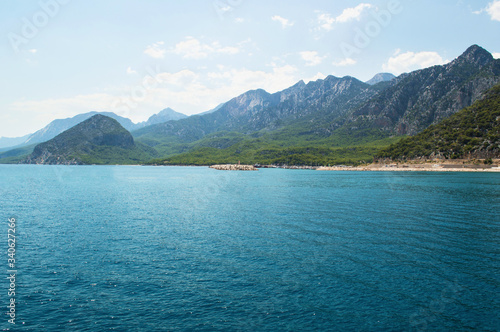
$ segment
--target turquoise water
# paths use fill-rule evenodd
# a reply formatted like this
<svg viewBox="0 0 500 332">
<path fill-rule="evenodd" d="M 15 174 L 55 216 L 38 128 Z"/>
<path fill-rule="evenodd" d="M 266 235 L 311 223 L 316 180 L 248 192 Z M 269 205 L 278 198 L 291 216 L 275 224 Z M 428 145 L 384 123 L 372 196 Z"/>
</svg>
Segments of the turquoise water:
<svg viewBox="0 0 500 332">
<path fill-rule="evenodd" d="M 30 331 L 234 331 L 445 331 L 500 331 L 500 216 L 500 174 L 397 172 L 330 172 L 263 169 L 256 172 L 224 172 L 205 168 L 167 167 L 0 165 L 0 216 L 4 221 L 1 232 L 7 234 L 7 218 L 17 217 L 16 278 L 16 326 L 8 324 L 6 314 L 0 323 L 3 329 Z M 8 280 L 4 279 L 0 290 L 2 305 L 6 313 Z M 4 271 L 7 275 L 7 254 L 4 250 Z"/>
</svg>

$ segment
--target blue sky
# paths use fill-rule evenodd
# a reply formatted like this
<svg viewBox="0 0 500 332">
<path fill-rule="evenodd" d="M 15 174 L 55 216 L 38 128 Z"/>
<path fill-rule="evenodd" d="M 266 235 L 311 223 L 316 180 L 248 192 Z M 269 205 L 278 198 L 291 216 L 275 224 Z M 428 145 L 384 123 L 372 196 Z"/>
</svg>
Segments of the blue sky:
<svg viewBox="0 0 500 332">
<path fill-rule="evenodd" d="M 305 1 L 217 0 L 170 1 L 166 0 L 86 0 L 1 1 L 0 6 L 0 86 L 0 136 L 17 137 L 36 131 L 53 120 L 91 111 L 111 111 L 139 122 L 167 107 L 189 115 L 206 111 L 250 89 L 262 88 L 270 92 L 282 90 L 301 80 L 308 81 L 332 75 L 341 77 L 349 75 L 365 81 L 380 72 L 401 73 L 451 61 L 473 44 L 478 44 L 500 58 L 500 0 L 379 0 L 352 1 L 314 0 Z"/>
</svg>

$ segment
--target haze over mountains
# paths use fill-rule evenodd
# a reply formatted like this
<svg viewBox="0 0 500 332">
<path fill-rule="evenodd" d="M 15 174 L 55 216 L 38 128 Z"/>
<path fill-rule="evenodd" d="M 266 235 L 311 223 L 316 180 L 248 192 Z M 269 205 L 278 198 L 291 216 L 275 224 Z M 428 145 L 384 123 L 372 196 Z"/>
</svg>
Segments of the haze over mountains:
<svg viewBox="0 0 500 332">
<path fill-rule="evenodd" d="M 390 81 L 396 77 L 393 74 L 389 73 L 381 73 L 377 74 L 371 79 L 365 82 L 368 84 L 373 85 L 382 82 Z"/>
<path fill-rule="evenodd" d="M 10 138 L 0 137 L 0 148 L 16 147 L 20 147 L 45 142 L 57 136 L 57 135 L 74 126 L 97 114 L 105 115 L 118 121 L 126 130 L 131 131 L 139 129 L 151 125 L 172 120 L 179 120 L 187 117 L 188 116 L 175 111 L 170 108 L 166 108 L 158 113 L 151 116 L 147 121 L 135 124 L 129 119 L 115 114 L 111 112 L 98 112 L 94 111 L 78 115 L 71 118 L 63 119 L 56 119 L 46 126 L 32 134 L 27 135 L 19 138 Z"/>
<path fill-rule="evenodd" d="M 341 148 L 362 148 L 362 159 L 374 155 L 380 146 L 388 146 L 392 139 L 404 135 L 414 135 L 481 99 L 485 92 L 500 82 L 500 60 L 495 60 L 490 53 L 474 44 L 449 64 L 431 67 L 395 77 L 389 74 L 379 74 L 366 83 L 349 76 L 340 78 L 332 76 L 305 84 L 303 80 L 282 91 L 271 94 L 261 89 L 252 90 L 234 98 L 208 112 L 188 117 L 167 108 L 144 123 L 134 124 L 128 119 L 120 117 L 112 113 L 101 113 L 117 120 L 123 128 L 131 132 L 136 142 L 140 142 L 154 149 L 164 162 L 194 160 L 196 155 L 206 162 L 212 162 L 209 156 L 223 160 L 246 158 L 252 162 L 257 162 L 262 155 L 279 157 L 264 159 L 273 162 L 293 152 L 299 161 L 307 154 L 307 160 L 334 161 Z M 57 120 L 28 139 L 26 144 L 50 139 L 78 123 L 96 114 L 91 112 L 69 119 Z M 20 151 L 8 156 L 16 156 L 27 151 Z"/>
<path fill-rule="evenodd" d="M 46 142 L 37 145 L 32 153 L 22 163 L 35 164 L 56 164 L 73 165 L 99 163 L 99 164 L 128 163 L 137 163 L 153 157 L 157 153 L 152 149 L 135 143 L 131 134 L 116 120 L 110 117 L 100 114 L 96 114 L 82 122 L 58 135 L 54 138 Z"/>
</svg>

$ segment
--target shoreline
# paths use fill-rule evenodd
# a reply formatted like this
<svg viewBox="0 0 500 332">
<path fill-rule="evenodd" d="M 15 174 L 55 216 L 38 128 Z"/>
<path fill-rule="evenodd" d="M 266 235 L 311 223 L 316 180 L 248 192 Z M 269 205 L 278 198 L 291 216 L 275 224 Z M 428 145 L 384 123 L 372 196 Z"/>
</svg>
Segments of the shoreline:
<svg viewBox="0 0 500 332">
<path fill-rule="evenodd" d="M 433 163 L 431 164 L 372 164 L 364 166 L 359 166 L 353 167 L 345 166 L 319 167 L 315 170 L 322 171 L 372 171 L 395 172 L 477 172 L 481 173 L 488 172 L 495 173 L 500 171 L 500 167 L 497 165 L 450 164 L 445 163 L 441 164 Z"/>
<path fill-rule="evenodd" d="M 260 165 L 256 166 L 252 165 L 225 164 L 213 165 L 168 165 L 140 164 L 122 165 L 118 164 L 108 165 L 59 165 L 37 164 L 31 164 L 37 166 L 126 166 L 130 166 L 135 167 L 139 166 L 148 167 L 193 167 L 209 168 L 217 170 L 236 171 L 256 171 L 261 168 L 266 169 L 310 170 L 325 171 L 347 171 L 398 172 L 465 172 L 488 173 L 500 173 L 500 165 L 496 164 L 492 165 L 474 164 L 429 163 L 415 164 L 370 164 L 362 166 L 346 166 L 342 165 L 336 166 L 292 166 Z M 18 164 L 2 164 L 5 165 L 20 165 Z"/>
</svg>

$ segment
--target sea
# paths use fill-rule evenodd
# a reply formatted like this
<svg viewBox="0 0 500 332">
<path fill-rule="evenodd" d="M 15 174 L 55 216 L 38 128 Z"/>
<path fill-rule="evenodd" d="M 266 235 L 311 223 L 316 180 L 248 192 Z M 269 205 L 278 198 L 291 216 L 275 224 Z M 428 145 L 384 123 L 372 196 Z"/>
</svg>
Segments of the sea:
<svg viewBox="0 0 500 332">
<path fill-rule="evenodd" d="M 263 169 L 254 172 L 220 171 L 204 167 L 0 165 L 0 244 L 2 248 L 0 294 L 1 307 L 0 326 L 2 330 L 23 331 L 431 331 L 500 331 L 500 173 L 428 172 L 325 172 L 309 170 Z"/>
</svg>

